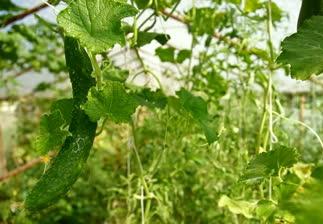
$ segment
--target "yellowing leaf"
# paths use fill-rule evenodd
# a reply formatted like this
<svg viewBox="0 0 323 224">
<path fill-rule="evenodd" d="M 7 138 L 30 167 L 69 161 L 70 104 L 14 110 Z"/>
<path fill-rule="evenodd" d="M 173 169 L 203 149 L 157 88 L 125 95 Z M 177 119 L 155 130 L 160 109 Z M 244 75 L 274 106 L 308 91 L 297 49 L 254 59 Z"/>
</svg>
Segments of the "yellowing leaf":
<svg viewBox="0 0 323 224">
<path fill-rule="evenodd" d="M 71 36 L 80 40 L 81 45 L 85 47 L 94 53 L 100 53 L 105 51 L 117 43 L 124 44 L 124 33 L 121 28 L 121 20 L 127 17 L 136 15 L 137 11 L 134 7 L 123 2 L 111 0 L 76 0 L 71 2 L 69 6 L 58 15 L 58 24 L 63 27 L 68 36 Z"/>
<path fill-rule="evenodd" d="M 218 206 L 221 208 L 222 207 L 227 207 L 230 211 L 231 213 L 236 214 L 240 214 L 246 217 L 247 218 L 251 218 L 255 215 L 253 214 L 254 212 L 256 207 L 256 203 L 252 203 L 247 201 L 238 200 L 234 200 L 225 195 L 223 195 L 218 202 Z"/>
</svg>

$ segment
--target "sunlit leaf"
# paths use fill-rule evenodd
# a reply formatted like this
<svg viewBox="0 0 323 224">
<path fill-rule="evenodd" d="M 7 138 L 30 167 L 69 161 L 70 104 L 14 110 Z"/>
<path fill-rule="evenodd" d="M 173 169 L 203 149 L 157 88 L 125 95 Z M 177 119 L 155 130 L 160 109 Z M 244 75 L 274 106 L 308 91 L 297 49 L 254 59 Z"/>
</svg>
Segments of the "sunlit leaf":
<svg viewBox="0 0 323 224">
<path fill-rule="evenodd" d="M 92 52 L 99 53 L 106 51 L 115 44 L 118 43 L 123 45 L 125 41 L 124 33 L 121 27 L 121 20 L 127 17 L 136 15 L 137 11 L 134 7 L 120 1 L 110 0 L 75 0 L 70 3 L 69 6 L 58 15 L 58 24 L 63 27 L 67 35 L 71 36 L 80 40 L 81 44 Z"/>
<path fill-rule="evenodd" d="M 278 174 L 280 168 L 284 167 L 286 168 L 290 167 L 295 164 L 298 160 L 298 154 L 296 150 L 292 148 L 286 147 L 281 145 L 277 145 L 272 151 L 265 152 L 258 155 L 253 159 L 249 163 L 242 177 L 241 176 L 241 181 L 258 181 L 268 177 L 273 176 Z"/>
</svg>

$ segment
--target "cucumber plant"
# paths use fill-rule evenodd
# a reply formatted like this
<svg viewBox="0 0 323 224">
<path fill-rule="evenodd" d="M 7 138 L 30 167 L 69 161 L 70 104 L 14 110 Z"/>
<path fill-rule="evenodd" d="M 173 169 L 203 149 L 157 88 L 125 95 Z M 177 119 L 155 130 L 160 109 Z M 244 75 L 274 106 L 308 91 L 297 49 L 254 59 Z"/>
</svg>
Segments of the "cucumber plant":
<svg viewBox="0 0 323 224">
<path fill-rule="evenodd" d="M 51 204 L 68 191 L 71 185 L 75 182 L 81 171 L 86 161 L 93 143 L 97 126 L 96 122 L 92 122 L 82 109 L 80 107 L 86 100 L 89 89 L 95 85 L 95 80 L 91 77 L 92 67 L 91 62 L 86 52 L 74 38 L 66 37 L 64 42 L 66 62 L 70 76 L 73 90 L 73 98 L 72 102 L 73 107 L 72 111 L 72 117 L 69 126 L 69 131 L 72 136 L 67 137 L 61 149 L 50 165 L 50 166 L 37 183 L 27 197 L 25 203 L 26 208 L 30 210 L 38 210 Z M 79 65 L 81 63 L 81 68 Z"/>
<path fill-rule="evenodd" d="M 43 154 L 59 149 L 39 180 L 27 195 L 24 205 L 26 209 L 35 212 L 54 204 L 69 191 L 82 172 L 93 146 L 100 147 L 93 139 L 99 134 L 98 143 L 104 137 L 116 145 L 116 149 L 129 147 L 124 156 L 116 153 L 116 157 L 107 158 L 118 162 L 117 169 L 110 169 L 109 164 L 104 164 L 104 177 L 116 185 L 110 186 L 104 185 L 97 198 L 102 199 L 105 208 L 113 209 L 119 205 L 123 218 L 116 217 L 116 223 L 174 223 L 217 223 L 221 222 L 244 223 L 254 222 L 267 223 L 315 223 L 323 219 L 320 215 L 321 201 L 316 199 L 321 193 L 321 168 L 319 164 L 301 164 L 300 150 L 294 148 L 294 138 L 285 133 L 282 127 L 278 128 L 282 121 L 291 121 L 309 130 L 323 147 L 319 134 L 303 122 L 290 119 L 284 115 L 279 94 L 275 90 L 272 78 L 278 68 L 287 64 L 293 78 L 306 80 L 322 72 L 322 17 L 320 1 L 303 1 L 298 26 L 298 32 L 283 42 L 281 55 L 275 60 L 277 54 L 272 39 L 272 29 L 284 14 L 272 0 L 210 0 L 206 6 L 195 0 L 183 17 L 174 13 L 181 2 L 174 0 L 132 1 L 106 0 L 75 0 L 65 2 L 68 6 L 57 15 L 57 25 L 49 24 L 37 17 L 37 21 L 50 29 L 57 38 L 64 37 L 66 68 L 53 50 L 48 52 L 54 59 L 53 64 L 42 62 L 42 66 L 59 70 L 68 70 L 73 92 L 73 98 L 59 100 L 53 103 L 48 114 L 42 115 L 39 131 L 33 147 Z M 161 62 L 173 64 L 180 74 L 180 78 L 173 76 L 180 87 L 170 94 L 165 84 L 141 56 L 140 48 L 152 42 L 159 45 L 154 52 Z M 173 37 L 165 32 L 160 33 L 153 30 L 158 20 L 168 20 L 170 17 L 187 25 L 192 40 L 189 49 L 178 49 L 167 42 Z M 133 76 L 112 64 L 107 54 L 116 44 L 130 48 L 138 61 L 141 71 Z M 17 36 L 10 32 L 1 36 L 2 50 L 7 57 L 0 65 L 5 67 L 18 56 L 14 54 Z M 47 45 L 37 39 L 37 32 L 24 26 L 16 26 L 11 29 L 24 34 L 29 43 Z M 154 79 L 160 88 L 155 92 L 145 86 L 136 86 L 132 80 L 141 75 Z M 261 41 L 268 44 L 266 49 L 257 48 L 252 34 L 264 31 Z M 124 143 L 124 136 L 115 138 L 120 127 L 125 127 L 128 144 Z M 18 57 L 27 57 L 22 63 L 29 63 L 34 68 L 30 55 L 22 54 Z M 254 85 L 258 85 L 262 91 L 254 91 Z M 112 212 L 106 216 L 119 216 Z M 173 75 L 165 72 L 165 78 Z M 59 4 L 58 0 L 48 4 Z M 308 215 L 315 210 L 315 216 Z M 253 37 L 248 40 L 246 33 Z M 115 171 L 111 176 L 106 172 Z M 105 201 L 107 197 L 114 199 Z M 213 205 L 216 200 L 218 207 Z"/>
</svg>

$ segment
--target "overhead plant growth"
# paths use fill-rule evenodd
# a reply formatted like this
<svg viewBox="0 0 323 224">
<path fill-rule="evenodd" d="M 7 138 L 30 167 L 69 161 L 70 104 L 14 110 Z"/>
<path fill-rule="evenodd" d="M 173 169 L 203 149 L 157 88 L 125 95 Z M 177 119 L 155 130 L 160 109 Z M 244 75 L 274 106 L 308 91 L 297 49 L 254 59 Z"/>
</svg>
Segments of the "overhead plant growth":
<svg viewBox="0 0 323 224">
<path fill-rule="evenodd" d="M 7 93 L 3 100 L 19 102 L 19 133 L 16 152 L 9 152 L 8 168 L 13 169 L 0 177 L 0 222 L 7 223 L 322 223 L 323 217 L 320 211 L 323 205 L 322 160 L 323 143 L 320 137 L 323 130 L 306 124 L 302 110 L 300 119 L 294 119 L 289 96 L 278 92 L 273 79 L 283 70 L 289 72 L 292 78 L 321 83 L 312 75 L 320 75 L 323 70 L 323 2 L 311 0 L 303 0 L 298 25 L 298 31 L 283 41 L 281 50 L 275 45 L 273 30 L 286 21 L 286 12 L 279 8 L 279 1 L 263 0 L 210 0 L 206 1 L 154 0 L 89 0 L 49 1 L 28 9 L 16 5 L 9 0 L 5 0 L 0 6 L 0 22 L 2 26 L 0 34 L 0 64 L 1 76 L 0 87 Z M 51 78 L 40 83 L 24 96 L 19 93 L 19 78 L 30 73 L 51 74 Z M 176 37 L 166 25 L 170 20 L 185 29 L 186 47 L 179 47 L 173 41 Z M 122 66 L 112 56 L 117 49 L 131 55 Z M 165 69 L 156 71 L 152 62 L 144 56 L 147 49 L 152 50 L 154 59 Z M 38 11 L 45 9 L 54 12 L 56 23 L 45 20 Z M 314 106 L 320 100 L 313 91 L 311 98 Z M 28 163 L 32 156 L 42 156 Z M 135 68 L 129 66 L 135 60 Z M 323 109 L 321 105 L 313 109 Z M 45 163 L 44 167 L 35 165 Z"/>
</svg>

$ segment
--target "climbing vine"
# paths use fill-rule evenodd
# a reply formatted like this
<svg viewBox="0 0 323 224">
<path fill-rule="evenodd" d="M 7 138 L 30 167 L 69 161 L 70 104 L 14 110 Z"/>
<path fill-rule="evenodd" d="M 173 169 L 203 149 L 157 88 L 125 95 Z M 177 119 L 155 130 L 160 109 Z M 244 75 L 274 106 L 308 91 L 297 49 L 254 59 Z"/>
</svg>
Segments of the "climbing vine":
<svg viewBox="0 0 323 224">
<path fill-rule="evenodd" d="M 29 71 L 41 72 L 45 70 L 54 75 L 54 83 L 42 82 L 31 91 L 30 95 L 51 90 L 57 91 L 50 105 L 43 109 L 44 113 L 37 122 L 37 129 L 27 141 L 30 148 L 43 158 L 34 163 L 46 162 L 45 168 L 29 176 L 38 180 L 27 186 L 26 193 L 17 207 L 18 213 L 26 220 L 37 220 L 41 223 L 46 217 L 39 218 L 44 211 L 49 211 L 67 197 L 74 198 L 68 203 L 76 203 L 79 194 L 68 195 L 80 186 L 90 184 L 83 176 L 87 169 L 94 170 L 108 180 L 97 177 L 98 186 L 94 186 L 96 198 L 108 211 L 105 218 L 112 223 L 254 223 L 319 223 L 323 221 L 320 211 L 322 206 L 322 153 L 307 161 L 304 156 L 307 148 L 294 137 L 295 132 L 286 133 L 285 126 L 291 125 L 312 137 L 311 142 L 321 153 L 323 144 L 319 132 L 302 120 L 296 120 L 285 113 L 286 101 L 275 85 L 274 77 L 283 69 L 294 79 L 313 80 L 313 75 L 320 75 L 323 70 L 322 65 L 323 53 L 321 41 L 323 17 L 320 1 L 303 0 L 298 23 L 298 31 L 282 41 L 281 50 L 273 40 L 274 31 L 286 17 L 285 12 L 273 0 L 227 0 L 193 1 L 185 7 L 186 1 L 174 0 L 93 0 L 49 1 L 30 9 L 24 9 L 7 0 L 0 8 L 4 13 L 0 16 L 3 29 L 0 33 L 0 66 L 2 77 L 1 86 L 9 91 L 15 87 L 15 80 Z M 174 46 L 174 38 L 163 25 L 171 20 L 186 27 L 189 45 L 185 47 Z M 130 52 L 136 63 L 136 71 L 117 64 L 110 54 L 117 48 Z M 45 8 L 50 8 L 56 15 L 56 22 L 52 23 L 35 14 L 35 23 L 31 25 L 16 22 Z M 161 72 L 153 70 L 153 64 L 144 56 L 146 47 L 152 48 L 156 60 L 167 68 Z M 26 166 L 22 171 L 10 173 L 3 177 L 0 181 L 13 177 L 30 168 Z M 72 87 L 61 90 L 57 86 L 68 79 Z M 103 224 L 104 217 L 94 216 L 92 222 L 97 218 Z M 12 92 L 9 99 L 20 98 Z"/>
</svg>

